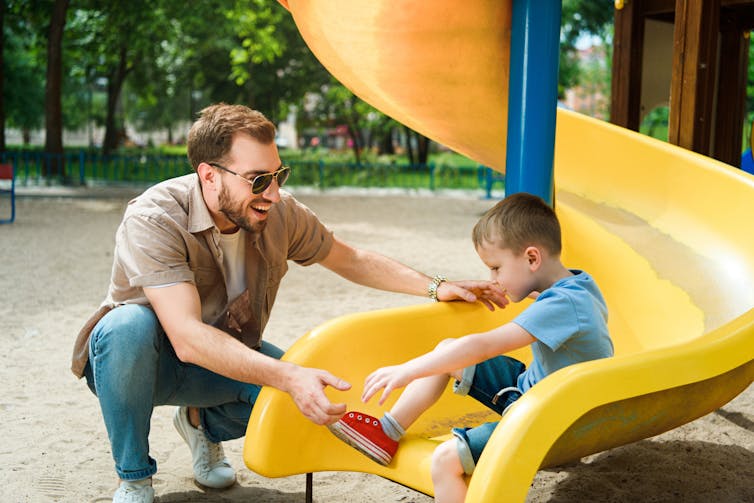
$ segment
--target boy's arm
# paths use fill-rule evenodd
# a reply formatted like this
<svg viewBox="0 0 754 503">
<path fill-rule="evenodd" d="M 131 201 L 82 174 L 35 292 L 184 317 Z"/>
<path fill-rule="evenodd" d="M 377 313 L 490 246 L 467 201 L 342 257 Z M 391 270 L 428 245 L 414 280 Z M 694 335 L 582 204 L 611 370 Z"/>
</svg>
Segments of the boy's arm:
<svg viewBox="0 0 754 503">
<path fill-rule="evenodd" d="M 379 401 L 381 405 L 393 390 L 405 386 L 415 379 L 432 375 L 447 374 L 481 362 L 493 357 L 531 344 L 536 340 L 531 334 L 515 323 L 508 323 L 489 331 L 472 334 L 456 339 L 452 339 L 431 351 L 400 365 L 380 368 L 366 378 L 362 399 L 365 403 L 380 390 L 384 389 Z"/>
</svg>

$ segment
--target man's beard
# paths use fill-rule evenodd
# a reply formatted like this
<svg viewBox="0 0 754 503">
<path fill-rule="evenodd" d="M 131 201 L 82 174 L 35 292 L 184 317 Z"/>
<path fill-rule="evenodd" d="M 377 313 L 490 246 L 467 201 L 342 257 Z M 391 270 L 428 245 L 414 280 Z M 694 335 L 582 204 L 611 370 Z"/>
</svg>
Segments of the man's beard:
<svg viewBox="0 0 754 503">
<path fill-rule="evenodd" d="M 252 224 L 249 220 L 247 215 L 248 211 L 248 207 L 242 204 L 235 207 L 234 206 L 226 188 L 222 186 L 218 198 L 220 212 L 224 214 L 227 219 L 242 229 L 250 233 L 259 233 L 266 227 L 266 220 L 258 221 Z"/>
</svg>

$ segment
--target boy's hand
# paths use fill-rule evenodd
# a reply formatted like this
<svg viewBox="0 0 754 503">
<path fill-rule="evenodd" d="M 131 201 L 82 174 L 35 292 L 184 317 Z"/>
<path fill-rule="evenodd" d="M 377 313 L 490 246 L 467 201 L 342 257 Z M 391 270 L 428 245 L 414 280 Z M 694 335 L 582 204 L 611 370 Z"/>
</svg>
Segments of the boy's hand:
<svg viewBox="0 0 754 503">
<path fill-rule="evenodd" d="M 438 300 L 442 301 L 463 300 L 469 302 L 481 301 L 490 311 L 495 311 L 495 306 L 503 308 L 510 302 L 506 296 L 506 292 L 497 282 L 468 280 L 466 281 L 447 281 L 440 284 L 437 290 L 437 296 Z"/>
<path fill-rule="evenodd" d="M 403 387 L 410 383 L 414 378 L 409 371 L 405 364 L 380 368 L 368 376 L 365 381 L 364 390 L 361 398 L 364 403 L 368 402 L 380 389 L 384 389 L 378 404 L 382 405 L 393 390 Z"/>
</svg>

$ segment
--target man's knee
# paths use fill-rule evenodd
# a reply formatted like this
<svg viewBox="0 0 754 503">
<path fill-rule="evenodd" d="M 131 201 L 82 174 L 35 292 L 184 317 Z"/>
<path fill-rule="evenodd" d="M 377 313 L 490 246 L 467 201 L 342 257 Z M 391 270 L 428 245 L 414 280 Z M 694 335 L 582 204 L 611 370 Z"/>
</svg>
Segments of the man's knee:
<svg viewBox="0 0 754 503">
<path fill-rule="evenodd" d="M 156 316 L 149 307 L 138 305 L 124 305 L 111 310 L 98 322 L 91 334 L 89 370 L 87 377 L 91 389 L 102 399 L 114 400 L 126 407 L 138 407 L 145 399 L 145 389 L 151 401 L 160 359 L 162 331 Z M 129 383 L 124 387 L 123 382 Z"/>
<path fill-rule="evenodd" d="M 152 309 L 144 305 L 129 304 L 113 309 L 99 321 L 92 332 L 92 338 L 91 343 L 93 352 L 97 354 L 106 349 L 112 349 L 120 353 L 139 353 L 157 348 L 161 331 L 158 319 Z"/>
</svg>

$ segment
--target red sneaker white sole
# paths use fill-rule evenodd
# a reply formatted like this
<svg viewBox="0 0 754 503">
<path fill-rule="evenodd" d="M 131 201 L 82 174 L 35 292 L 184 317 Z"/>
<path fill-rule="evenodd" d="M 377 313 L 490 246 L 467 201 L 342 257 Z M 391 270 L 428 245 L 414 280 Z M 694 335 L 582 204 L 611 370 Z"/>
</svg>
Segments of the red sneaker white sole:
<svg viewBox="0 0 754 503">
<path fill-rule="evenodd" d="M 328 426 L 329 430 L 338 438 L 374 461 L 381 465 L 385 466 L 389 465 L 397 448 L 397 443 L 385 435 L 378 420 L 367 415 L 356 413 L 349 413 L 337 422 Z M 367 425 L 377 433 L 385 437 L 383 440 L 386 444 L 395 444 L 388 447 L 393 452 L 390 452 L 373 441 L 346 421 L 348 416 L 353 414 L 352 420 L 357 418 L 365 423 L 375 423 Z M 358 423 L 354 423 L 360 426 L 364 426 Z M 376 431 L 379 427 L 379 432 Z"/>
</svg>

